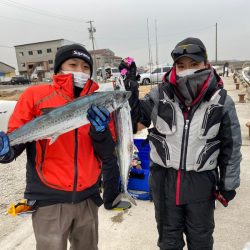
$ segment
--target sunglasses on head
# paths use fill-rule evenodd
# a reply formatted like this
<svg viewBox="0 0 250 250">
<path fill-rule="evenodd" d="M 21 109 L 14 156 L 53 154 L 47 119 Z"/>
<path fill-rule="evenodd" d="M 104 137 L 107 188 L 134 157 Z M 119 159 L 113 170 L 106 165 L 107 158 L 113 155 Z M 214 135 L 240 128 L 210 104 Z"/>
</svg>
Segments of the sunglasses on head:
<svg viewBox="0 0 250 250">
<path fill-rule="evenodd" d="M 173 58 L 174 58 L 181 55 L 186 54 L 194 54 L 198 53 L 205 52 L 205 49 L 202 47 L 198 45 L 194 44 L 189 44 L 185 45 L 181 45 L 177 47 L 173 50 L 171 54 Z"/>
</svg>

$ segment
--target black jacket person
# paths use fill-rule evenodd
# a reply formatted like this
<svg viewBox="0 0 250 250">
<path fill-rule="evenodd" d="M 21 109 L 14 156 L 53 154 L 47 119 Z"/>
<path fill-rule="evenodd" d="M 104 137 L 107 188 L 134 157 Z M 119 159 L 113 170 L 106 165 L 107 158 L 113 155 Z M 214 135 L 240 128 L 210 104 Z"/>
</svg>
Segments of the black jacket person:
<svg viewBox="0 0 250 250">
<path fill-rule="evenodd" d="M 241 141 L 241 132 L 233 100 L 228 96 L 221 79 L 213 68 L 208 64 L 205 45 L 198 38 L 187 38 L 176 45 L 171 54 L 174 61 L 173 67 L 163 78 L 163 82 L 151 90 L 142 100 L 135 97 L 138 92 L 138 84 L 131 82 L 125 87 L 135 93 L 130 100 L 133 109 L 132 116 L 134 128 L 147 127 L 152 123 L 153 127 L 149 132 L 150 152 L 150 185 L 152 193 L 159 236 L 157 245 L 162 249 L 184 249 L 183 232 L 186 236 L 188 249 L 203 250 L 213 249 L 214 213 L 214 194 L 218 188 L 221 195 L 228 201 L 233 199 L 236 193 L 235 189 L 240 186 L 240 167 L 241 155 L 240 151 Z"/>
</svg>

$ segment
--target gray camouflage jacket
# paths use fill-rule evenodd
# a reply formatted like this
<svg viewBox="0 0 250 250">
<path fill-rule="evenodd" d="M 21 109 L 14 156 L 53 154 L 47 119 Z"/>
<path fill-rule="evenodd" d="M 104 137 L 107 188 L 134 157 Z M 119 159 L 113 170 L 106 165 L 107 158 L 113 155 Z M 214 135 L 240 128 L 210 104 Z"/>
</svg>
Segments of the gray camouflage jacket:
<svg viewBox="0 0 250 250">
<path fill-rule="evenodd" d="M 240 127 L 233 100 L 222 87 L 222 82 L 216 72 L 212 71 L 209 84 L 207 89 L 200 101 L 194 106 L 188 109 L 183 106 L 176 95 L 172 85 L 169 81 L 168 73 L 165 77 L 165 82 L 152 89 L 143 99 L 139 101 L 136 116 L 132 117 L 133 121 L 139 121 L 148 127 L 151 122 L 153 123 L 153 129 L 150 129 L 149 140 L 151 149 L 150 156 L 152 163 L 166 168 L 170 168 L 178 170 L 201 172 L 210 170 L 214 170 L 219 166 L 219 181 L 218 185 L 225 190 L 234 190 L 240 185 L 241 137 Z"/>
</svg>

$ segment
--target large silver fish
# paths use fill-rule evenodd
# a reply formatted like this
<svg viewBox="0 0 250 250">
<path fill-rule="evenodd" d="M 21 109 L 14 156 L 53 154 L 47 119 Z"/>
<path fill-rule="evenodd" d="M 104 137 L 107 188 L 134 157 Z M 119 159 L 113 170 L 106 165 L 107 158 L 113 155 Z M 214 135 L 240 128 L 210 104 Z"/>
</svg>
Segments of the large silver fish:
<svg viewBox="0 0 250 250">
<path fill-rule="evenodd" d="M 87 116 L 87 110 L 92 104 L 105 107 L 111 112 L 122 106 L 129 98 L 131 93 L 126 91 L 109 91 L 105 92 L 96 92 L 90 95 L 77 98 L 73 101 L 52 110 L 48 113 L 40 116 L 34 119 L 16 130 L 8 135 L 9 137 L 10 145 L 13 146 L 19 144 L 38 140 L 43 139 L 51 139 L 50 144 L 54 142 L 57 138 L 59 136 L 64 133 L 72 130 L 89 123 Z"/>
<path fill-rule="evenodd" d="M 115 127 L 117 140 L 117 144 L 116 148 L 121 179 L 122 187 L 125 197 L 129 199 L 134 205 L 137 205 L 135 201 L 129 193 L 127 188 L 132 159 L 134 146 L 133 139 L 133 131 L 131 117 L 130 112 L 131 108 L 127 100 L 122 107 L 118 109 L 114 112 Z M 115 87 L 122 91 L 126 91 L 122 77 L 116 79 Z M 112 204 L 117 204 L 117 200 L 121 197 L 118 196 Z"/>
</svg>

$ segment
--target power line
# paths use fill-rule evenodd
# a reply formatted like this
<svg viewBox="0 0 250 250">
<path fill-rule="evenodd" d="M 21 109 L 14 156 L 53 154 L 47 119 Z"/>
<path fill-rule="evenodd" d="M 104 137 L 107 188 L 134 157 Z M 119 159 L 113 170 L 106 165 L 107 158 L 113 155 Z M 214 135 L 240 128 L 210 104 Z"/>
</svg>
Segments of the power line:
<svg viewBox="0 0 250 250">
<path fill-rule="evenodd" d="M 92 41 L 93 52 L 94 60 L 94 64 L 93 77 L 95 81 L 97 81 L 97 77 L 96 73 L 97 65 L 95 51 L 94 37 L 94 33 L 96 32 L 95 26 L 94 28 L 92 24 L 94 21 L 90 21 L 92 20 L 86 22 L 90 24 L 90 28 L 88 28 L 89 33 L 89 37 Z"/>
<path fill-rule="evenodd" d="M 26 23 L 30 25 L 34 25 L 37 26 L 37 25 L 46 27 L 46 29 L 51 28 L 54 30 L 56 28 L 57 28 L 59 27 L 53 24 L 53 23 L 49 25 L 49 26 L 43 23 L 36 22 L 32 22 L 28 20 L 12 17 L 6 16 L 5 16 L 0 16 L 0 18 L 9 19 L 17 22 L 21 22 Z M 65 30 L 72 31 L 79 31 L 79 29 L 75 28 L 77 29 L 70 27 L 65 27 L 64 25 L 63 29 Z"/>
<path fill-rule="evenodd" d="M 66 21 L 75 22 L 83 22 L 87 21 L 83 19 L 70 17 L 62 15 L 59 15 L 55 13 L 41 10 L 34 8 L 30 6 L 18 3 L 14 1 L 8 0 L 1 0 L 0 4 L 3 5 L 17 8 L 18 9 L 22 9 L 26 11 L 32 11 L 32 13 L 37 13 L 41 15 L 43 15 L 49 17 L 55 18 Z"/>
<path fill-rule="evenodd" d="M 0 48 L 9 48 L 13 49 L 15 47 L 13 46 L 0 45 Z"/>
</svg>

